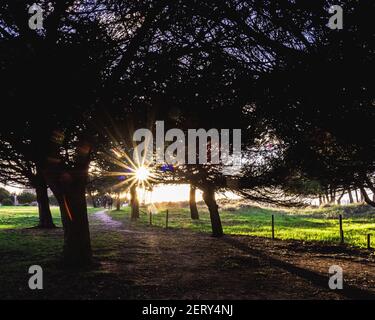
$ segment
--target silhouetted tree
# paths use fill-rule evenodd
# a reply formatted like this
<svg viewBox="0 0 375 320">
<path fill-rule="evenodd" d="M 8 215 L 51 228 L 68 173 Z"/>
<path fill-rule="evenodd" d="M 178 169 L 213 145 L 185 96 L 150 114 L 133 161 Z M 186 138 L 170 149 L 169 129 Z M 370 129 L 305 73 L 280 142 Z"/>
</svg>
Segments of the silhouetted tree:
<svg viewBox="0 0 375 320">
<path fill-rule="evenodd" d="M 43 228 L 55 228 L 51 214 L 48 196 L 48 188 L 45 180 L 41 172 L 37 170 L 34 162 L 28 160 L 25 156 L 26 154 L 30 154 L 29 146 L 25 145 L 21 145 L 22 152 L 17 152 L 8 142 L 4 141 L 0 144 L 0 180 L 3 184 L 15 187 L 22 187 L 35 189 L 38 204 L 39 222 L 38 227 Z"/>
<path fill-rule="evenodd" d="M 192 184 L 190 184 L 189 199 L 189 205 L 191 217 L 191 219 L 196 220 L 198 220 L 199 219 L 199 215 L 196 202 L 196 187 Z"/>
</svg>

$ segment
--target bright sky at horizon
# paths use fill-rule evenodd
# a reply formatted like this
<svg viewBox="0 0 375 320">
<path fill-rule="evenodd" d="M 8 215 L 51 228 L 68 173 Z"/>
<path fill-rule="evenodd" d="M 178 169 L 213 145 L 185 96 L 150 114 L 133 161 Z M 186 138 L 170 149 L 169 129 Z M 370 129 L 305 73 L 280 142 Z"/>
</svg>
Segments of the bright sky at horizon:
<svg viewBox="0 0 375 320">
<path fill-rule="evenodd" d="M 189 196 L 190 188 L 189 184 L 181 184 L 177 185 L 161 185 L 155 186 L 152 192 L 142 191 L 144 190 L 138 190 L 139 197 L 141 201 L 146 203 L 157 202 L 172 202 L 189 201 Z M 238 196 L 231 192 L 227 192 L 223 193 L 218 193 L 216 197 L 219 199 L 220 198 L 226 197 L 230 199 L 238 199 Z M 196 194 L 196 201 L 200 201 L 203 200 L 201 191 L 197 189 Z"/>
<path fill-rule="evenodd" d="M 190 188 L 189 184 L 180 184 L 178 185 L 159 185 L 155 186 L 152 192 L 139 189 L 138 194 L 140 201 L 147 203 L 154 202 L 172 202 L 189 201 L 189 192 Z M 6 186 L 0 184 L 0 186 L 5 188 L 12 193 L 20 193 L 26 189 L 21 188 L 17 188 Z M 196 201 L 202 201 L 202 192 L 198 189 L 196 192 Z M 238 198 L 236 195 L 230 192 L 226 192 L 225 196 L 232 199 Z M 221 198 L 225 195 L 221 194 L 217 194 L 217 198 Z"/>
</svg>

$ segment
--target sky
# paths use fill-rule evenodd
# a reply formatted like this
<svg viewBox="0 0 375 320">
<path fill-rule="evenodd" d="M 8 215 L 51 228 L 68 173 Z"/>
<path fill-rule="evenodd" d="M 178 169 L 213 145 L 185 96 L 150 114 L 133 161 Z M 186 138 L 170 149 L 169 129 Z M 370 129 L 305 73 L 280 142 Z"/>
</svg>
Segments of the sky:
<svg viewBox="0 0 375 320">
<path fill-rule="evenodd" d="M 138 190 L 138 194 L 141 201 L 146 203 L 155 202 L 170 202 L 189 201 L 189 196 L 190 188 L 189 184 L 181 184 L 177 185 L 159 185 L 154 187 L 153 192 L 145 192 L 142 190 Z M 225 192 L 224 194 L 220 193 L 215 197 L 218 199 L 225 197 L 232 199 L 238 199 L 238 196 L 231 192 Z M 196 194 L 196 202 L 203 200 L 201 191 L 197 189 Z"/>
<path fill-rule="evenodd" d="M 146 203 L 155 202 L 170 202 L 189 201 L 189 196 L 190 186 L 187 184 L 180 184 L 178 185 L 161 185 L 155 186 L 152 193 L 148 191 L 138 190 L 138 195 L 141 201 Z M 0 184 L 0 186 L 5 188 L 12 193 L 14 192 L 18 194 L 24 189 L 15 188 L 6 186 Z M 202 193 L 199 189 L 196 192 L 196 201 L 202 201 Z M 229 192 L 224 193 L 226 197 L 231 198 L 237 198 L 237 196 Z M 225 196 L 223 195 L 218 193 L 217 198 L 221 198 Z"/>
</svg>

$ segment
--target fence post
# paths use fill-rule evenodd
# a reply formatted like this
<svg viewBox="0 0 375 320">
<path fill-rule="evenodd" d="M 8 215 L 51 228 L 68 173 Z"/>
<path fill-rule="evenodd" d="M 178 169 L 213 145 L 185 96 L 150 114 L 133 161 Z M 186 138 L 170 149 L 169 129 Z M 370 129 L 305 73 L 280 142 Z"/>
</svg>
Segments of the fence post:
<svg viewBox="0 0 375 320">
<path fill-rule="evenodd" d="M 167 208 L 166 213 L 166 229 L 168 229 L 168 225 L 169 215 L 169 211 Z"/>
<path fill-rule="evenodd" d="M 275 232 L 274 227 L 274 216 L 272 213 L 272 220 L 271 218 L 272 224 L 272 240 L 276 239 L 275 238 L 275 234 L 274 230 Z"/>
<path fill-rule="evenodd" d="M 339 217 L 339 221 L 340 233 L 340 244 L 344 244 L 344 234 L 342 222 L 342 216 L 340 213 Z"/>
<path fill-rule="evenodd" d="M 152 212 L 153 211 L 149 210 L 149 224 L 151 227 L 152 223 Z"/>
<path fill-rule="evenodd" d="M 367 247 L 370 251 L 371 247 L 371 235 L 369 234 L 367 234 Z"/>
</svg>

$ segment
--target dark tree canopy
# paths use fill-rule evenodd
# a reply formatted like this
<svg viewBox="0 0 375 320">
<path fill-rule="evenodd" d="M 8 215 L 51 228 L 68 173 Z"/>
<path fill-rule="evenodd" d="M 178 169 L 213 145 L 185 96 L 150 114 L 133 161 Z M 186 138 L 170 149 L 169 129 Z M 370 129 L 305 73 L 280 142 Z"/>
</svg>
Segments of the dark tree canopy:
<svg viewBox="0 0 375 320">
<path fill-rule="evenodd" d="M 43 30 L 34 31 L 29 28 L 27 8 L 33 1 L 3 0 L 0 5 L 0 77 L 3 105 L 9 111 L 0 131 L 0 170 L 13 179 L 33 183 L 26 170 L 39 177 L 53 192 L 59 204 L 64 228 L 64 254 L 67 263 L 84 264 L 90 261 L 91 252 L 85 192 L 89 178 L 89 165 L 103 163 L 101 157 L 114 148 L 123 148 L 127 153 L 132 151 L 132 133 L 139 128 L 152 128 L 156 120 L 164 120 L 167 128 L 177 127 L 184 131 L 190 128 L 241 128 L 244 165 L 240 176 L 225 177 L 218 166 L 181 167 L 177 172 L 180 180 L 191 183 L 204 190 L 204 199 L 210 211 L 214 234 L 221 235 L 222 231 L 215 196 L 216 189 L 231 189 L 254 200 L 262 200 L 277 204 L 284 201 L 287 193 L 300 193 L 301 185 L 292 180 L 316 181 L 323 186 L 373 188 L 373 156 L 374 136 L 368 130 L 374 120 L 372 71 L 374 60 L 374 30 L 365 26 L 374 11 L 372 1 L 340 1 L 345 8 L 345 30 L 336 31 L 327 28 L 330 6 L 337 3 L 328 0 L 306 1 L 180 0 L 176 1 L 156 0 L 125 1 L 99 0 L 39 1 L 45 13 Z M 348 130 L 352 125 L 357 130 Z"/>
</svg>

